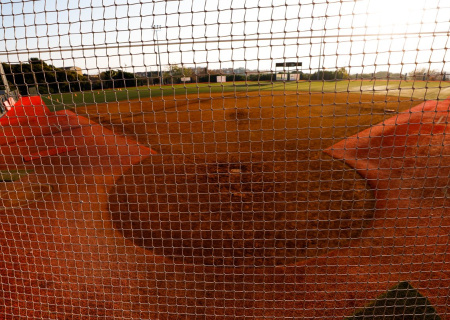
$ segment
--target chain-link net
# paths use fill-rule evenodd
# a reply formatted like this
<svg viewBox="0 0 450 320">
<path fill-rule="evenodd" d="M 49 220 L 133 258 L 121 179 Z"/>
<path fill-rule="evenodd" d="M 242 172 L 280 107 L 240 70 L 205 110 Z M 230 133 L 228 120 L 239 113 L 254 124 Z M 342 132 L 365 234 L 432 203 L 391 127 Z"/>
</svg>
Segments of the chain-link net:
<svg viewBox="0 0 450 320">
<path fill-rule="evenodd" d="M 449 209 L 450 141 L 448 137 L 450 96 L 449 56 L 450 4 L 444 0 L 254 0 L 238 1 L 198 0 L 162 1 L 122 0 L 69 0 L 1 1 L 0 6 L 0 105 L 0 319 L 447 319 L 450 277 L 448 249 L 450 224 Z"/>
</svg>

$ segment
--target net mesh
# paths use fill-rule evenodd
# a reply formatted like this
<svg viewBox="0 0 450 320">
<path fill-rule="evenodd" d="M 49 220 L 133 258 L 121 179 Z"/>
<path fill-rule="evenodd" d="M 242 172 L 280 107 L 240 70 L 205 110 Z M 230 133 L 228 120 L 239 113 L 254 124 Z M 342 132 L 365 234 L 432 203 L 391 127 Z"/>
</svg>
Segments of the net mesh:
<svg viewBox="0 0 450 320">
<path fill-rule="evenodd" d="M 449 278 L 448 250 L 450 219 L 447 215 L 450 142 L 448 137 L 450 84 L 447 72 L 450 7 L 448 1 L 358 0 L 257 0 L 235 1 L 175 0 L 0 1 L 0 114 L 0 313 L 4 319 L 338 319 L 447 319 Z"/>
</svg>

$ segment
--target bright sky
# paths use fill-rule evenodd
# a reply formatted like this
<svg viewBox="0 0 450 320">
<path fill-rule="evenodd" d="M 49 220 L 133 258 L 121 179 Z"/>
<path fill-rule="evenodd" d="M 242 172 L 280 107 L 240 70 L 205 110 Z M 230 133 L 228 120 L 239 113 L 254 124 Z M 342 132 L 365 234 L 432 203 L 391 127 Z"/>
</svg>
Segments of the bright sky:
<svg viewBox="0 0 450 320">
<path fill-rule="evenodd" d="M 0 32 L 0 59 L 4 62 L 26 61 L 31 57 L 39 57 L 57 66 L 79 66 L 92 75 L 108 68 L 125 68 L 129 71 L 157 70 L 157 49 L 159 49 L 164 70 L 170 64 L 183 64 L 187 67 L 207 66 L 211 69 L 244 67 L 249 69 L 274 70 L 276 62 L 289 61 L 303 61 L 303 70 L 315 72 L 320 64 L 328 69 L 345 67 L 353 73 L 381 71 L 409 72 L 417 66 L 440 70 L 450 69 L 445 63 L 449 60 L 450 1 L 446 0 L 206 0 L 165 1 L 161 0 L 40 0 L 33 1 L 0 0 L 1 23 Z M 151 25 L 162 25 L 157 35 L 160 44 L 155 46 L 155 33 Z"/>
</svg>

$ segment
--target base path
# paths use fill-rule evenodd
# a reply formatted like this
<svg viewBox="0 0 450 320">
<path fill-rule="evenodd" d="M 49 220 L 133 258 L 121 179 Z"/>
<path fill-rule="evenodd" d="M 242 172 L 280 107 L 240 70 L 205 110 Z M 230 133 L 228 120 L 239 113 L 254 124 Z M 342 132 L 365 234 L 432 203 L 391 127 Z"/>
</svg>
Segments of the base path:
<svg viewBox="0 0 450 320">
<path fill-rule="evenodd" d="M 48 112 L 41 101 L 31 101 L 28 107 L 41 104 L 42 112 L 23 121 L 0 123 L 0 170 L 31 170 L 28 175 L 4 190 L 39 190 L 40 197 L 13 199 L 7 203 L 14 208 L 3 208 L 0 214 L 0 313 L 6 319 L 54 318 L 59 319 L 311 319 L 337 319 L 347 315 L 401 281 L 408 281 L 432 302 L 439 314 L 446 314 L 450 268 L 447 253 L 450 219 L 446 214 L 448 177 L 450 173 L 450 142 L 446 136 L 449 102 L 427 102 L 343 141 L 326 150 L 330 155 L 344 160 L 367 178 L 377 197 L 377 211 L 372 223 L 364 229 L 361 237 L 352 241 L 348 246 L 289 267 L 229 268 L 187 264 L 162 257 L 127 240 L 113 225 L 108 208 L 108 194 L 118 178 L 123 176 L 132 165 L 151 155 L 153 151 L 69 111 Z"/>
<path fill-rule="evenodd" d="M 333 252 L 334 258 L 327 259 L 327 265 L 339 265 L 339 275 L 346 282 L 340 285 L 332 286 L 335 293 L 344 290 L 339 295 L 339 308 L 346 309 L 353 299 L 361 299 L 357 304 L 365 300 L 371 291 L 384 291 L 396 282 L 407 281 L 429 298 L 440 315 L 449 314 L 448 301 L 450 281 L 450 257 L 448 253 L 450 222 L 450 180 L 450 124 L 450 99 L 443 101 L 428 101 L 334 145 L 324 151 L 334 157 L 341 159 L 354 168 L 366 179 L 375 192 L 377 212 L 371 228 L 364 233 L 360 241 L 354 243 L 354 249 Z"/>
<path fill-rule="evenodd" d="M 123 253 L 128 249 L 125 243 L 115 236 L 116 231 L 111 227 L 106 212 L 107 191 L 128 166 L 139 162 L 152 153 L 151 149 L 139 145 L 134 141 L 118 136 L 99 125 L 70 111 L 50 112 L 39 97 L 26 97 L 17 102 L 16 106 L 0 121 L 0 169 L 6 171 L 26 170 L 30 174 L 15 182 L 0 182 L 3 195 L 12 199 L 1 199 L 0 212 L 0 287 L 0 319 L 59 319 L 108 317 L 117 312 L 119 319 L 130 313 L 130 291 L 133 287 L 130 283 L 139 279 L 136 269 L 137 261 L 129 264 Z"/>
</svg>

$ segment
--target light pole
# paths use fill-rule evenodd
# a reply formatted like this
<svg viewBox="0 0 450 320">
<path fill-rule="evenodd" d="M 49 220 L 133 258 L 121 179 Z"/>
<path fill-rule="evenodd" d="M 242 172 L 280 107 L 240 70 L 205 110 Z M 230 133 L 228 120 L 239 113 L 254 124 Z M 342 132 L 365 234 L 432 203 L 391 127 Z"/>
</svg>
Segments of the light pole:
<svg viewBox="0 0 450 320">
<path fill-rule="evenodd" d="M 323 25 L 322 34 L 320 45 L 319 59 L 319 63 L 317 76 L 317 80 L 320 80 L 321 61 L 322 59 L 322 45 L 324 41 L 326 21 L 326 18 L 324 17 L 320 17 L 319 20 L 323 20 L 325 21 Z"/>
<path fill-rule="evenodd" d="M 160 85 L 162 85 L 162 80 L 163 76 L 162 73 L 162 69 L 160 53 L 159 47 L 158 32 L 161 28 L 161 25 L 152 25 L 152 27 L 151 27 L 154 31 L 154 35 L 156 35 L 156 39 L 157 55 L 158 55 L 157 59 L 157 63 L 159 66 L 159 77 Z"/>
</svg>

